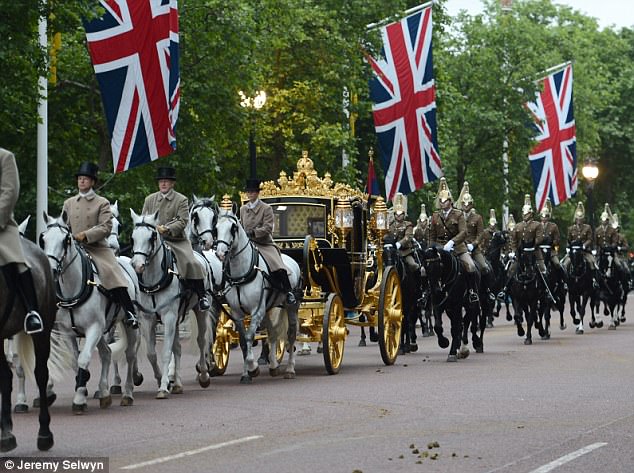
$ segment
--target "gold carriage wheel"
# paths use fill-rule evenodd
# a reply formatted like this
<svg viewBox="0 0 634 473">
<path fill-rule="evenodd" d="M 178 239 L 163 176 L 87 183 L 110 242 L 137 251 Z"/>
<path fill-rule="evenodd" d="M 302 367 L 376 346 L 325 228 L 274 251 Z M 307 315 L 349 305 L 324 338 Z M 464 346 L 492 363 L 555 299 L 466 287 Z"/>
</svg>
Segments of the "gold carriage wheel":
<svg viewBox="0 0 634 473">
<path fill-rule="evenodd" d="M 402 324 L 402 296 L 399 276 L 395 268 L 390 266 L 384 270 L 380 288 L 380 292 L 378 312 L 378 321 L 379 343 L 380 351 L 383 362 L 387 365 L 392 365 L 396 361 L 400 340 Z"/>
<path fill-rule="evenodd" d="M 219 315 L 216 327 L 216 333 L 213 344 L 210 351 L 214 361 L 214 365 L 209 372 L 210 376 L 221 376 L 225 373 L 228 363 L 230 350 L 231 336 L 230 329 L 231 324 L 228 315 L 222 310 Z"/>
<path fill-rule="evenodd" d="M 327 298 L 324 309 L 322 334 L 323 356 L 326 369 L 329 374 L 337 374 L 341 366 L 343 358 L 347 329 L 345 325 L 344 310 L 343 304 L 340 297 L 336 293 L 331 293 Z"/>
</svg>

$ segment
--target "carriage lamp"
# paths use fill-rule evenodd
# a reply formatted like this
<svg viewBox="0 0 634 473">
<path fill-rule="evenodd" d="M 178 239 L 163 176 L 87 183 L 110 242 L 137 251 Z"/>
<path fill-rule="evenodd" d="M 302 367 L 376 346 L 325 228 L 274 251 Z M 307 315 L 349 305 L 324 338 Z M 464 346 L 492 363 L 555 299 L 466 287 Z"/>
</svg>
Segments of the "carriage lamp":
<svg viewBox="0 0 634 473">
<path fill-rule="evenodd" d="M 335 226 L 341 236 L 342 242 L 342 247 L 345 248 L 346 242 L 346 237 L 352 228 L 353 224 L 353 211 L 349 199 L 339 199 L 335 209 Z"/>
<path fill-rule="evenodd" d="M 384 200 L 382 197 L 378 197 L 375 202 L 373 206 L 374 225 L 374 229 L 380 231 L 387 231 L 389 228 L 388 214 L 388 210 Z"/>
</svg>

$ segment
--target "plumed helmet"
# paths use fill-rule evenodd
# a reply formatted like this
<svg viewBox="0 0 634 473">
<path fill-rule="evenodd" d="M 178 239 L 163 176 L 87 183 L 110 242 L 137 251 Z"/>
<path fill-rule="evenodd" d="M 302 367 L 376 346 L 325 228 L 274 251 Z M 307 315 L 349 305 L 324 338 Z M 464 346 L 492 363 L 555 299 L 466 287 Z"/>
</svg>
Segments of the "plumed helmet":
<svg viewBox="0 0 634 473">
<path fill-rule="evenodd" d="M 541 217 L 544 218 L 550 218 L 552 215 L 552 206 L 551 202 L 549 198 L 547 198 L 545 203 L 543 207 L 540 212 Z"/>
<path fill-rule="evenodd" d="M 513 231 L 516 225 L 516 223 L 513 214 L 509 214 L 508 222 L 507 224 L 507 228 L 509 231 Z"/>
<path fill-rule="evenodd" d="M 428 221 L 428 217 L 426 211 L 426 206 L 425 204 L 421 204 L 420 210 L 420 214 L 418 218 L 419 221 L 422 222 L 426 222 Z"/>
<path fill-rule="evenodd" d="M 605 223 L 610 223 L 612 219 L 612 213 L 608 203 L 605 203 L 603 212 L 602 212 L 600 217 L 602 222 Z"/>
<path fill-rule="evenodd" d="M 440 180 L 438 193 L 436 199 L 436 207 L 440 209 L 440 204 L 448 200 L 453 200 L 453 198 L 445 177 L 441 177 Z"/>
<path fill-rule="evenodd" d="M 396 193 L 393 199 L 393 207 L 395 215 L 407 214 L 407 197 L 401 193 Z"/>
<path fill-rule="evenodd" d="M 490 226 L 494 226 L 497 225 L 497 222 L 495 214 L 495 209 L 490 209 L 490 215 L 489 222 L 488 222 Z"/>
<path fill-rule="evenodd" d="M 585 216 L 585 209 L 583 203 L 584 202 L 578 202 L 576 210 L 574 215 L 575 219 L 583 219 Z"/>
<path fill-rule="evenodd" d="M 465 181 L 458 199 L 457 207 L 462 210 L 468 205 L 473 204 L 474 200 L 470 192 L 469 183 Z"/>
<path fill-rule="evenodd" d="M 524 204 L 522 207 L 522 215 L 523 217 L 534 212 L 532 208 L 530 194 L 525 194 Z"/>
<path fill-rule="evenodd" d="M 616 230 L 618 230 L 620 228 L 620 224 L 617 212 L 612 215 L 612 227 Z"/>
</svg>

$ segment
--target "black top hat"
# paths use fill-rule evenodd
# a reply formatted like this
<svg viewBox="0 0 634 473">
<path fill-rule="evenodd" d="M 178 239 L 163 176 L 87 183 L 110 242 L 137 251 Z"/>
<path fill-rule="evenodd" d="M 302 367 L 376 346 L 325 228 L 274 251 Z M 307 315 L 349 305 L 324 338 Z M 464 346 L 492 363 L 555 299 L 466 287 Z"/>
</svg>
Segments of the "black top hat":
<svg viewBox="0 0 634 473">
<path fill-rule="evenodd" d="M 245 190 L 248 192 L 252 191 L 259 192 L 260 190 L 260 180 L 258 179 L 249 178 L 248 180 L 247 178 Z"/>
<path fill-rule="evenodd" d="M 163 166 L 165 167 L 160 167 L 157 169 L 156 180 L 167 179 L 172 180 L 176 180 L 176 172 L 175 168 L 167 166 Z"/>
<path fill-rule="evenodd" d="M 83 162 L 80 166 L 79 170 L 76 174 L 76 177 L 82 176 L 86 176 L 91 178 L 97 181 L 98 177 L 97 176 L 99 168 L 96 164 L 89 162 Z"/>
</svg>

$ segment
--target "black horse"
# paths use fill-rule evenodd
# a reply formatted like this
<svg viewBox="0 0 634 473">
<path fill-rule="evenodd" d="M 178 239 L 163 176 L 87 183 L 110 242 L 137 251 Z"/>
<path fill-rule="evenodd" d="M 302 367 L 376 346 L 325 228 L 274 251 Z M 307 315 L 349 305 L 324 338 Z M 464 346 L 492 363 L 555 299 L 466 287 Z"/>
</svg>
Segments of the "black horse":
<svg viewBox="0 0 634 473">
<path fill-rule="evenodd" d="M 568 256 L 570 263 L 568 270 L 568 295 L 573 323 L 577 325 L 576 334 L 584 334 L 584 329 L 583 320 L 585 315 L 587 303 L 593 295 L 597 292 L 594 286 L 593 269 L 584 257 L 585 249 L 580 241 L 574 241 L 569 243 L 568 250 Z M 602 326 L 604 322 L 600 321 L 598 327 Z M 591 322 L 591 326 L 594 326 L 594 322 Z"/>
<path fill-rule="evenodd" d="M 624 296 L 627 292 L 626 287 L 624 286 L 626 278 L 622 273 L 621 269 L 616 263 L 614 258 L 616 249 L 610 246 L 605 246 L 599 250 L 598 264 L 602 279 L 598 293 L 600 301 L 604 303 L 604 315 L 608 315 L 612 318 L 608 329 L 614 330 L 620 323 L 620 319 L 618 315 L 617 306 L 623 300 Z"/>
<path fill-rule="evenodd" d="M 39 391 L 40 399 L 47 399 L 47 386 L 49 374 L 47 364 L 50 351 L 50 337 L 56 314 L 55 288 L 51 270 L 47 257 L 36 245 L 26 239 L 21 239 L 23 250 L 27 261 L 31 267 L 34 283 L 37 289 L 40 314 L 44 324 L 43 331 L 31 336 L 35 353 L 35 367 L 34 372 Z M 4 340 L 22 331 L 26 310 L 20 298 L 16 297 L 17 289 L 15 278 L 0 277 L 0 343 L 4 345 Z M 13 375 L 3 350 L 0 350 L 0 393 L 2 397 L 0 415 L 0 451 L 5 452 L 12 450 L 18 445 L 12 432 L 11 399 Z M 53 435 L 49 428 L 50 418 L 47 402 L 41 402 L 39 413 L 39 426 L 37 444 L 38 450 L 48 450 L 54 445 Z"/>
<path fill-rule="evenodd" d="M 500 294 L 506 281 L 507 275 L 507 269 L 508 261 L 502 256 L 502 251 L 508 241 L 508 231 L 497 231 L 493 233 L 489 247 L 486 252 L 485 256 L 491 266 L 492 274 L 490 278 L 490 289 L 495 295 Z M 497 298 L 495 306 L 490 314 L 494 317 L 498 318 L 503 303 L 506 307 L 507 321 L 513 320 L 510 314 L 510 297 L 506 295 L 502 298 Z M 493 318 L 488 318 L 486 322 L 487 328 L 493 328 Z"/>
<path fill-rule="evenodd" d="M 395 245 L 397 239 L 392 235 L 386 235 L 383 241 L 383 261 L 385 266 L 393 266 L 397 269 L 401 282 L 403 309 L 403 324 L 401 332 L 400 353 L 407 353 L 418 350 L 416 333 L 415 328 L 419 318 L 420 310 L 419 304 L 423 291 L 423 279 L 420 273 L 408 271 L 404 261 Z M 413 257 L 418 260 L 418 252 L 414 251 Z"/>
<path fill-rule="evenodd" d="M 526 335 L 524 344 L 528 345 L 532 344 L 532 329 L 534 325 L 538 329 L 540 336 L 544 337 L 546 333 L 543 328 L 538 318 L 538 312 L 541 304 L 545 303 L 544 298 L 543 284 L 536 260 L 536 249 L 532 243 L 523 243 L 519 250 L 517 265 L 515 271 L 511 276 L 510 289 L 515 315 L 514 317 L 518 336 L 522 337 Z M 525 332 L 523 326 L 523 319 L 525 316 L 527 327 Z"/>
<path fill-rule="evenodd" d="M 543 255 L 546 268 L 546 282 L 553 298 L 554 302 L 542 304 L 539 314 L 540 321 L 546 333 L 542 338 L 546 339 L 550 338 L 550 329 L 551 310 L 557 310 L 560 315 L 560 330 L 565 330 L 566 326 L 564 319 L 564 311 L 567 289 L 566 281 L 567 277 L 563 268 L 554 266 L 551 259 L 552 251 L 551 241 L 545 240 L 540 246 Z"/>
<path fill-rule="evenodd" d="M 423 264 L 426 271 L 434 317 L 434 331 L 437 335 L 439 347 L 444 348 L 450 347 L 447 361 L 454 362 L 459 358 L 466 358 L 469 354 L 468 350 L 462 350 L 458 353 L 461 344 L 463 333 L 463 307 L 467 313 L 467 320 L 472 321 L 477 327 L 477 315 L 473 309 L 473 305 L 469 300 L 468 288 L 465 278 L 465 272 L 458 258 L 454 255 L 436 246 L 432 246 L 423 251 Z M 451 347 L 449 341 L 443 334 L 442 312 L 447 313 L 451 323 Z M 473 346 L 478 351 L 482 349 L 482 344 L 477 334 L 473 334 Z"/>
</svg>

